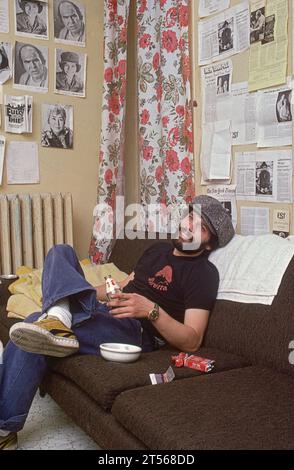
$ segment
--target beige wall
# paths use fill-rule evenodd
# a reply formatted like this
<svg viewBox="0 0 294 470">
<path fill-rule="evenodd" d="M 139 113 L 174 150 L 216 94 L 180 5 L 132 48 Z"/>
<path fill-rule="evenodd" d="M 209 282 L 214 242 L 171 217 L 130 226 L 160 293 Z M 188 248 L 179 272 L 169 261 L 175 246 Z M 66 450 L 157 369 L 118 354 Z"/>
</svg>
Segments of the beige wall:
<svg viewBox="0 0 294 470">
<path fill-rule="evenodd" d="M 201 186 L 200 158 L 201 142 L 201 97 L 200 74 L 200 67 L 197 66 L 198 62 L 197 28 L 198 16 L 198 10 L 199 0 L 192 0 L 191 27 L 193 63 L 192 69 L 193 73 L 193 92 L 194 100 L 197 100 L 198 106 L 194 111 L 194 137 L 196 180 L 196 188 L 197 194 L 205 194 L 206 190 L 205 186 Z M 248 81 L 249 73 L 248 62 L 249 64 L 249 51 L 232 56 L 233 66 L 233 83 Z M 286 209 L 290 210 L 291 233 L 294 233 L 293 216 L 292 204 L 270 204 L 254 202 L 238 201 L 238 222 L 237 232 L 240 228 L 240 206 L 270 207 L 270 223 L 272 224 L 273 209 Z M 289 42 L 288 75 L 291 75 L 292 65 L 292 39 L 291 35 L 292 31 L 292 26 L 291 15 L 289 15 Z M 236 152 L 253 151 L 257 150 L 256 145 L 245 146 L 233 146 L 233 165 Z M 231 0 L 231 6 L 237 5 L 241 1 L 235 0 Z M 286 147 L 280 147 L 285 149 Z"/>
<path fill-rule="evenodd" d="M 87 256 L 92 229 L 92 212 L 96 202 L 98 171 L 98 152 L 100 136 L 101 106 L 103 71 L 103 0 L 82 0 L 86 7 L 87 29 L 86 48 L 56 44 L 53 39 L 53 1 L 49 0 L 49 41 L 26 38 L 14 35 L 14 0 L 9 0 L 10 8 L 10 34 L 0 34 L 0 40 L 13 42 L 17 39 L 22 42 L 31 42 L 37 45 L 49 47 L 49 92 L 45 94 L 26 92 L 13 89 L 11 80 L 3 86 L 3 93 L 17 95 L 29 94 L 33 96 L 34 103 L 33 112 L 33 134 L 28 136 L 4 133 L 3 114 L 1 134 L 5 135 L 8 141 L 14 140 L 21 141 L 35 141 L 40 142 L 41 118 L 41 106 L 42 102 L 72 104 L 74 108 L 74 150 L 45 149 L 39 145 L 40 184 L 34 185 L 6 185 L 6 166 L 4 170 L 3 184 L 0 188 L 0 193 L 68 192 L 73 194 L 74 217 L 74 242 L 79 258 Z M 86 98 L 76 98 L 54 94 L 54 55 L 55 47 L 59 47 L 88 53 Z"/>
</svg>

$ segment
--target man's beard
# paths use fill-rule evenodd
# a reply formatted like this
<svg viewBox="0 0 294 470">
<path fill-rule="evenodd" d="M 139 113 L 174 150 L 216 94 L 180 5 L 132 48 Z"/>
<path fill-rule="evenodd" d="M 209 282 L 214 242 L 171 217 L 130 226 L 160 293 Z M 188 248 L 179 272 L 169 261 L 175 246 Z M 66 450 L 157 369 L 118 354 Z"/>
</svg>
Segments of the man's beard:
<svg viewBox="0 0 294 470">
<path fill-rule="evenodd" d="M 200 245 L 193 240 L 191 241 L 184 241 L 178 238 L 179 239 L 172 239 L 172 243 L 174 247 L 175 248 L 179 251 L 188 255 L 192 255 L 201 253 L 202 251 L 206 250 L 206 243 L 201 243 Z"/>
</svg>

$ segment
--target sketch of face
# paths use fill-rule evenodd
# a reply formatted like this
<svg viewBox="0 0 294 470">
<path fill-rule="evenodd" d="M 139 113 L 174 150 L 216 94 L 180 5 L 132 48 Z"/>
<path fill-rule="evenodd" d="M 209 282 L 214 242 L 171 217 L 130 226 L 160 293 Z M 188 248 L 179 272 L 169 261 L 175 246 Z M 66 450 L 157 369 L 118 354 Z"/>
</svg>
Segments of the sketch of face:
<svg viewBox="0 0 294 470">
<path fill-rule="evenodd" d="M 77 11 L 72 4 L 69 3 L 65 3 L 61 5 L 60 10 L 61 17 L 65 27 L 74 35 L 78 35 L 81 31 L 82 30 L 83 22 L 79 15 Z"/>
<path fill-rule="evenodd" d="M 71 82 L 77 70 L 77 68 L 76 63 L 67 61 L 65 62 L 63 62 L 63 70 L 66 75 L 69 82 Z"/>
<path fill-rule="evenodd" d="M 49 119 L 49 123 L 50 127 L 55 135 L 58 136 L 63 132 L 65 126 L 65 122 L 63 116 L 59 113 L 51 113 Z"/>
<path fill-rule="evenodd" d="M 24 9 L 26 14 L 31 18 L 35 18 L 38 13 L 38 8 L 39 8 L 37 3 L 33 2 L 26 2 Z"/>
<path fill-rule="evenodd" d="M 32 79 L 36 81 L 41 80 L 44 74 L 44 66 L 38 53 L 35 49 L 29 46 L 22 48 L 21 54 L 21 58 L 25 69 L 32 78 Z"/>
</svg>

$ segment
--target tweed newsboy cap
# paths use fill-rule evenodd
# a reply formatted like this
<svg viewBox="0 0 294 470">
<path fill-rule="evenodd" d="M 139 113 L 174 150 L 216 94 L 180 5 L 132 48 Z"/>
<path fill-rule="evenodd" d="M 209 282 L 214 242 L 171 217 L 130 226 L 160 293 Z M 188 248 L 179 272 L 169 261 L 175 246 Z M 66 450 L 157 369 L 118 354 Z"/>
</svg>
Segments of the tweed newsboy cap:
<svg viewBox="0 0 294 470">
<path fill-rule="evenodd" d="M 200 206 L 201 216 L 211 232 L 216 235 L 218 239 L 218 244 L 220 248 L 228 244 L 235 234 L 235 232 L 230 215 L 227 212 L 220 202 L 216 199 L 210 196 L 204 195 L 200 195 L 193 199 L 193 206 L 195 205 Z M 197 207 L 193 207 L 196 211 L 197 211 Z"/>
</svg>

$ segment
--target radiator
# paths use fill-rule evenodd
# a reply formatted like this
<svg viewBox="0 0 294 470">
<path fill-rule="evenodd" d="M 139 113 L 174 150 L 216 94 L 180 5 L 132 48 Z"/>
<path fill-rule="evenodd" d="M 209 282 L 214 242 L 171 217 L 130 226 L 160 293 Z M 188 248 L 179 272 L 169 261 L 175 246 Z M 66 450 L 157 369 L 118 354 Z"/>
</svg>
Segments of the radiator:
<svg viewBox="0 0 294 470">
<path fill-rule="evenodd" d="M 54 194 L 48 193 L 40 194 L 0 194 L 0 254 L 1 264 L 0 266 L 1 274 L 15 274 L 17 268 L 23 265 L 34 268 L 42 268 L 45 257 L 49 249 L 55 244 L 66 243 L 73 246 L 73 222 L 72 197 L 70 193 L 63 195 L 59 193 Z"/>
</svg>

